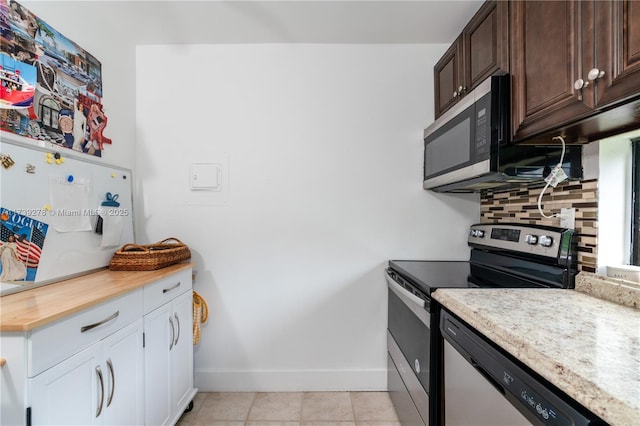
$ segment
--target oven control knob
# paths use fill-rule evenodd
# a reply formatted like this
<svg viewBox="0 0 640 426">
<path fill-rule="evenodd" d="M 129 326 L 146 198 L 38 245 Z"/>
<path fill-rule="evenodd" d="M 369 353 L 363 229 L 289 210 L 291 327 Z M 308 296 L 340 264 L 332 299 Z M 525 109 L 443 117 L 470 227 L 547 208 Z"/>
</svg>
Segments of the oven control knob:
<svg viewBox="0 0 640 426">
<path fill-rule="evenodd" d="M 483 238 L 485 233 L 484 232 L 483 230 L 477 229 L 471 229 L 470 234 L 473 237 L 479 238 Z"/>
<path fill-rule="evenodd" d="M 530 245 L 536 245 L 538 242 L 538 235 L 528 234 L 525 237 L 525 242 Z"/>
<path fill-rule="evenodd" d="M 539 240 L 541 246 L 545 247 L 549 247 L 552 246 L 553 242 L 553 237 L 542 235 Z"/>
</svg>

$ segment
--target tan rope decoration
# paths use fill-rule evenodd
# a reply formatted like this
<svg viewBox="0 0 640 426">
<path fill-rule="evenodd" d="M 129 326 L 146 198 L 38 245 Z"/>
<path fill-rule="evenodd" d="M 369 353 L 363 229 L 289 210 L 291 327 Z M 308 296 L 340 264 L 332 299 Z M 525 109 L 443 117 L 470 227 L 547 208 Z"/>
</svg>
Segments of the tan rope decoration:
<svg viewBox="0 0 640 426">
<path fill-rule="evenodd" d="M 199 343 L 201 334 L 201 325 L 207 321 L 208 317 L 208 307 L 206 302 L 197 292 L 193 291 L 193 344 L 195 345 Z"/>
</svg>

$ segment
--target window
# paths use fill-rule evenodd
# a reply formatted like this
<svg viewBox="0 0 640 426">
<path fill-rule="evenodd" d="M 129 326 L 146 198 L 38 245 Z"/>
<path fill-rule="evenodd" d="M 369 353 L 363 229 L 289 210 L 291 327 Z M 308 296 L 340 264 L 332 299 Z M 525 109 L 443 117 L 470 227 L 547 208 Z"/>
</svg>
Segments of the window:
<svg viewBox="0 0 640 426">
<path fill-rule="evenodd" d="M 631 260 L 631 264 L 636 265 L 640 265 L 640 137 L 631 139 L 632 147 L 632 225 L 631 245 L 632 249 Z"/>
</svg>

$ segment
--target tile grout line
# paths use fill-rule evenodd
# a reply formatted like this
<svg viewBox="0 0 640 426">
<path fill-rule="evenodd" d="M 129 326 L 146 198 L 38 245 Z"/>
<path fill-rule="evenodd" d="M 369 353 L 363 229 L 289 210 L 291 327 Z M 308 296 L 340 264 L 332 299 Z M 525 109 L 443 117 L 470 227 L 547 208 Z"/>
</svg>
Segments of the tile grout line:
<svg viewBox="0 0 640 426">
<path fill-rule="evenodd" d="M 257 393 L 258 392 L 253 392 L 253 394 L 250 405 L 249 406 L 249 410 L 248 410 L 243 423 L 244 425 L 245 426 L 247 425 L 249 420 L 249 416 L 253 407 L 253 405 L 256 399 Z"/>
<path fill-rule="evenodd" d="M 349 397 L 351 405 L 351 410 L 353 415 L 354 423 L 357 426 L 357 422 L 355 410 L 354 404 L 352 396 L 353 393 L 350 390 L 349 395 Z"/>
</svg>

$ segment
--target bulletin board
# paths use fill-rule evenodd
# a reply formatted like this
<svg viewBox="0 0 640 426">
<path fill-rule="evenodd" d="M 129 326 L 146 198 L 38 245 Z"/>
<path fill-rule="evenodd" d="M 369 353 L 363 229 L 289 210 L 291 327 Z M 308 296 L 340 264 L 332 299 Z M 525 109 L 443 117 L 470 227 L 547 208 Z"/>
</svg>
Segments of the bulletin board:
<svg viewBox="0 0 640 426">
<path fill-rule="evenodd" d="M 3 137 L 0 146 L 0 244 L 2 294 L 22 290 L 26 287 L 53 282 L 107 266 L 114 251 L 123 245 L 134 241 L 132 202 L 132 176 L 130 170 L 97 162 L 89 157 L 67 157 L 64 149 L 33 146 Z M 23 267 L 11 260 L 9 254 L 14 254 Z"/>
</svg>

